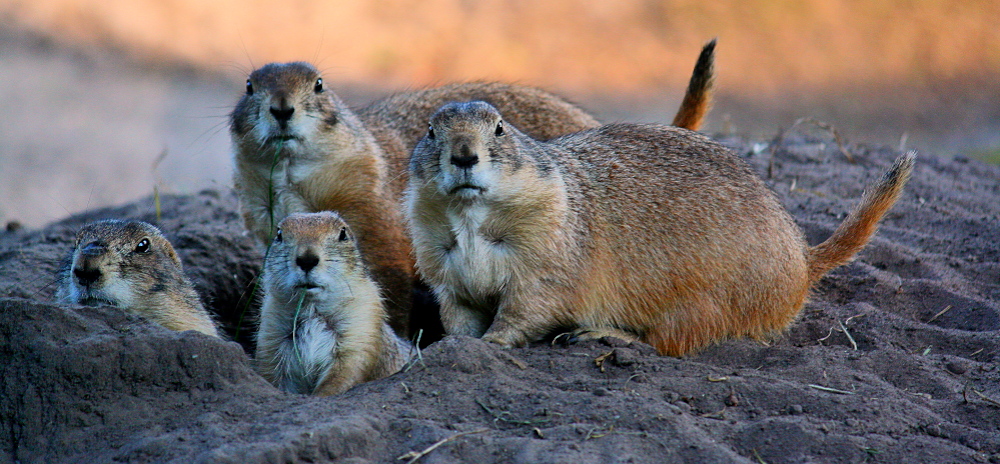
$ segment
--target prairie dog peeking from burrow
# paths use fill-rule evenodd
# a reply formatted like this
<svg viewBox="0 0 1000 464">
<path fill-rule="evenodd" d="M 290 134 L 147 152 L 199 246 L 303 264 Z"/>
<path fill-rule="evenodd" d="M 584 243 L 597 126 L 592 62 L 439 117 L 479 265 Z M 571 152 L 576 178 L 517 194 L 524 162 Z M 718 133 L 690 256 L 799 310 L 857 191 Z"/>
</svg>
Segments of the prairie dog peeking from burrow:
<svg viewBox="0 0 1000 464">
<path fill-rule="evenodd" d="M 262 278 L 264 291 L 257 342 L 256 360 L 261 374 L 283 391 L 304 394 L 329 395 L 341 393 L 360 383 L 375 380 L 396 373 L 410 358 L 413 347 L 394 333 L 386 322 L 387 315 L 377 285 L 367 270 L 350 227 L 334 212 L 291 214 L 281 222 L 265 260 Z"/>
<path fill-rule="evenodd" d="M 78 232 L 75 245 L 66 267 L 62 270 L 60 286 L 56 297 L 63 302 L 87 305 L 108 304 L 144 316 L 171 330 L 181 331 L 192 330 L 218 337 L 217 329 L 185 274 L 180 260 L 171 244 L 155 226 L 141 221 L 105 220 L 87 224 Z"/>
<path fill-rule="evenodd" d="M 413 151 L 407 199 L 407 213 L 419 271 L 441 302 L 442 321 L 447 333 L 477 336 L 504 346 L 519 346 L 562 328 L 576 329 L 579 336 L 613 335 L 646 341 L 662 354 L 679 355 L 721 339 L 748 336 L 762 339 L 787 327 L 802 308 L 811 285 L 831 269 L 847 262 L 868 242 L 882 216 L 894 204 L 913 168 L 913 154 L 901 156 L 890 170 L 865 193 L 859 205 L 823 244 L 808 246 L 799 227 L 750 167 L 726 148 L 695 132 L 659 125 L 611 124 L 540 143 L 504 122 L 498 109 L 484 102 L 445 104 L 431 119 L 430 130 Z"/>
</svg>

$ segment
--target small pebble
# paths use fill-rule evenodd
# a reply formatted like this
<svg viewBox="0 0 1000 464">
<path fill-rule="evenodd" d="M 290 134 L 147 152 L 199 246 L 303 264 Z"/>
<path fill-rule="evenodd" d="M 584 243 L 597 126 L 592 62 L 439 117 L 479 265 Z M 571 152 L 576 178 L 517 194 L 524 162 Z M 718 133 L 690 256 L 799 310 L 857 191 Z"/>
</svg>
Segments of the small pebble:
<svg viewBox="0 0 1000 464">
<path fill-rule="evenodd" d="M 790 406 L 789 410 L 791 414 L 796 415 L 802 414 L 804 410 L 802 406 L 797 404 Z"/>
<path fill-rule="evenodd" d="M 606 389 L 602 387 L 597 387 L 599 388 L 594 389 L 592 393 L 596 396 L 608 396 L 610 392 Z"/>
<path fill-rule="evenodd" d="M 968 371 L 968 366 L 966 363 L 958 361 L 953 361 L 946 364 L 946 369 L 952 373 L 958 375 L 962 375 Z"/>
<path fill-rule="evenodd" d="M 613 356 L 611 360 L 613 365 L 620 366 L 629 366 L 635 364 L 637 361 L 637 355 L 635 351 L 630 349 L 621 348 L 615 350 L 615 354 Z"/>
<path fill-rule="evenodd" d="M 612 336 L 600 337 L 599 341 L 603 344 L 607 346 L 614 347 L 625 347 L 629 346 L 631 342 Z"/>
</svg>

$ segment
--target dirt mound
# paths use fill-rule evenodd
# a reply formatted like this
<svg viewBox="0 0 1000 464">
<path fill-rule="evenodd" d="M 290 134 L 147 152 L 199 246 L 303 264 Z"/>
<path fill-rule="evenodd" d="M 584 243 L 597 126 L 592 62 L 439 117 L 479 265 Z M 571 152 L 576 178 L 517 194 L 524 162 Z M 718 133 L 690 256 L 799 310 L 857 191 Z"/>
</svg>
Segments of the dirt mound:
<svg viewBox="0 0 1000 464">
<path fill-rule="evenodd" d="M 138 218 L 157 223 L 173 242 L 199 291 L 232 338 L 241 317 L 240 341 L 249 349 L 250 296 L 262 253 L 242 231 L 232 196 L 214 192 L 163 198 L 161 219 L 156 220 L 152 199 L 73 217 L 40 230 L 0 234 L 0 392 L 0 462 L 105 461 L 154 462 L 387 462 L 449 438 L 420 462 L 846 462 L 1000 462 L 1000 172 L 1000 168 L 962 159 L 948 160 L 921 153 L 911 182 L 872 243 L 850 264 L 835 270 L 820 282 L 796 325 L 769 347 L 749 340 L 728 341 L 683 358 L 660 357 L 650 347 L 608 339 L 565 347 L 541 345 L 505 351 L 466 337 L 449 337 L 423 350 L 422 360 L 404 372 L 328 399 L 280 394 L 253 372 L 252 362 L 239 345 L 191 333 L 174 333 L 116 309 L 56 305 L 50 302 L 59 263 L 71 247 L 73 232 L 86 221 L 106 217 Z M 856 147 L 850 163 L 831 142 L 806 138 L 787 139 L 773 154 L 768 145 L 736 138 L 723 140 L 763 174 L 814 244 L 827 237 L 859 198 L 862 189 L 887 168 L 897 154 L 887 149 Z"/>
</svg>

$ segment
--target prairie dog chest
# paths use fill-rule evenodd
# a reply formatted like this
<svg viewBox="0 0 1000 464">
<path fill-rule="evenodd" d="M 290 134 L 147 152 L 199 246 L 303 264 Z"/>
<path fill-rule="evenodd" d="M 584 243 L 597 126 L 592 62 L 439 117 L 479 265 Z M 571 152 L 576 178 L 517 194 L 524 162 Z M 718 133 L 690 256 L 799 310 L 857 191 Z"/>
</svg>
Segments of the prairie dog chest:
<svg viewBox="0 0 1000 464">
<path fill-rule="evenodd" d="M 322 164 L 314 160 L 284 157 L 273 164 L 269 163 L 263 163 L 257 167 L 258 174 L 264 183 L 259 188 L 263 208 L 272 212 L 277 221 L 292 213 L 312 211 L 316 208 L 309 206 L 315 201 L 310 196 L 310 184 L 322 171 Z M 266 218 L 270 213 L 266 211 L 263 214 Z"/>
<path fill-rule="evenodd" d="M 320 170 L 320 164 L 308 159 L 296 159 L 288 163 L 283 176 L 287 183 L 294 185 L 304 182 L 309 179 Z"/>
<path fill-rule="evenodd" d="M 285 367 L 285 371 L 281 378 L 287 390 L 310 394 L 323 379 L 330 368 L 335 362 L 333 354 L 337 346 L 338 337 L 336 333 L 330 329 L 322 319 L 314 316 L 300 321 L 292 327 L 288 327 L 288 335 L 279 352 L 283 359 L 278 364 Z"/>
<path fill-rule="evenodd" d="M 316 147 L 300 142 L 287 142 L 287 145 L 279 149 L 271 149 L 261 153 L 261 159 L 254 162 L 253 167 L 257 174 L 276 188 L 286 188 L 306 181 L 321 171 L 325 155 L 317 152 Z"/>
<path fill-rule="evenodd" d="M 445 279 L 454 288 L 465 296 L 475 300 L 498 293 L 508 284 L 514 275 L 520 259 L 511 242 L 517 238 L 502 233 L 497 226 L 500 219 L 493 216 L 489 207 L 485 205 L 475 204 L 459 210 L 449 208 L 445 215 L 445 221 L 450 233 L 449 242 L 444 244 L 443 271 Z"/>
</svg>

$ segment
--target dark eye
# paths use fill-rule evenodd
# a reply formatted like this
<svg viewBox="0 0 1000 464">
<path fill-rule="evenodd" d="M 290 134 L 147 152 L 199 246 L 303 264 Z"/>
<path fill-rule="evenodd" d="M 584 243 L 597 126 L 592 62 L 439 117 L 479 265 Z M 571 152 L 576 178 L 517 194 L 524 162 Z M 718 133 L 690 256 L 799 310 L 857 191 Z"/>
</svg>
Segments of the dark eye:
<svg viewBox="0 0 1000 464">
<path fill-rule="evenodd" d="M 342 227 L 339 234 L 338 239 L 338 241 L 345 241 L 348 239 L 348 235 L 346 230 L 347 229 Z"/>
<path fill-rule="evenodd" d="M 249 95 L 253 95 L 253 87 L 252 83 L 250 79 L 247 79 L 246 84 L 246 94 Z"/>
<path fill-rule="evenodd" d="M 149 239 L 145 238 L 140 240 L 136 246 L 134 251 L 138 253 L 145 253 L 149 252 L 150 248 L 150 243 Z"/>
<path fill-rule="evenodd" d="M 427 137 L 432 140 L 435 139 L 435 135 L 434 131 L 433 126 L 429 126 L 429 131 L 428 129 Z"/>
<path fill-rule="evenodd" d="M 322 78 L 318 78 L 315 83 L 314 87 L 314 91 L 315 93 L 319 93 L 323 91 L 323 80 Z"/>
<path fill-rule="evenodd" d="M 503 136 L 505 133 L 502 121 L 498 121 L 495 132 L 495 135 L 498 137 Z"/>
<path fill-rule="evenodd" d="M 283 231 L 279 228 L 278 228 L 275 233 L 274 240 L 277 244 L 283 241 L 282 232 Z"/>
</svg>

